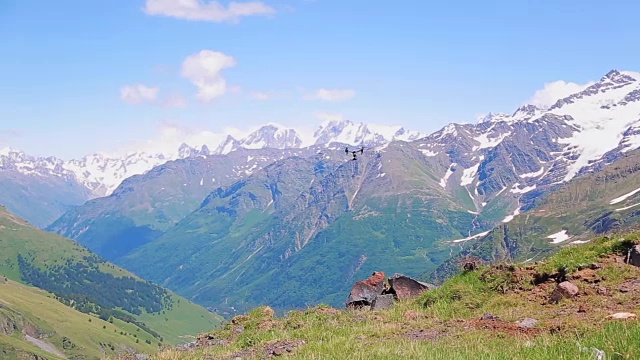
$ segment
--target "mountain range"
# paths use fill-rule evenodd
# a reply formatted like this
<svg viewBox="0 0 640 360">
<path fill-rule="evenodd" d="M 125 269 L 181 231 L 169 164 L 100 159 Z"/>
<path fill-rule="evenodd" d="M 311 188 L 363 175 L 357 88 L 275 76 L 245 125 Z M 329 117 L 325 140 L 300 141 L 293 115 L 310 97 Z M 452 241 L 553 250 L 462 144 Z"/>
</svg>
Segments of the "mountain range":
<svg viewBox="0 0 640 360">
<path fill-rule="evenodd" d="M 35 157 L 18 150 L 7 148 L 0 150 L 0 173 L 2 183 L 7 185 L 6 191 L 0 192 L 0 202 L 20 216 L 24 216 L 38 226 L 44 227 L 71 208 L 91 199 L 110 195 L 125 179 L 142 174 L 158 166 L 174 160 L 226 154 L 241 149 L 299 149 L 314 145 L 319 146 L 328 146 L 337 142 L 343 142 L 368 146 L 374 146 L 397 139 L 412 140 L 424 136 L 414 131 L 408 131 L 398 126 L 382 126 L 359 124 L 347 121 L 324 121 L 313 133 L 308 134 L 275 124 L 267 124 L 239 139 L 227 135 L 223 142 L 206 144 L 192 144 L 182 143 L 179 147 L 161 152 L 153 152 L 146 150 L 129 152 L 119 157 L 96 154 L 90 155 L 78 160 L 64 160 L 53 157 Z M 34 210 L 29 201 L 37 201 L 41 208 Z"/>
<path fill-rule="evenodd" d="M 24 166 L 25 154 L 4 151 L 0 174 L 10 174 L 9 183 L 19 178 L 25 188 L 34 189 L 29 179 L 58 179 L 78 197 L 60 196 L 66 202 L 42 200 L 56 195 L 50 190 L 0 194 L 0 201 L 16 208 L 28 201 L 57 205 L 33 211 L 34 215 L 46 213 L 49 220 L 57 217 L 46 229 L 76 240 L 112 262 L 210 308 L 236 310 L 266 303 L 279 310 L 321 302 L 338 305 L 354 278 L 363 278 L 383 266 L 414 276 L 439 270 L 459 254 L 468 254 L 473 244 L 489 244 L 482 254 L 492 253 L 500 244 L 521 241 L 519 236 L 495 237 L 525 219 L 583 179 L 611 170 L 617 161 L 640 163 L 632 151 L 640 147 L 640 73 L 612 70 L 588 87 L 558 100 L 547 109 L 525 104 L 510 114 L 491 113 L 476 123 L 448 125 L 431 135 L 421 134 L 398 127 L 379 127 L 343 121 L 324 122 L 313 134 L 303 135 L 295 130 L 269 124 L 239 140 L 229 136 L 219 144 L 182 145 L 176 153 L 135 157 L 130 167 L 124 159 L 112 160 L 113 167 L 95 166 L 101 173 L 51 158 L 28 160 L 40 166 Z M 366 147 L 355 162 L 344 150 L 346 145 Z M 551 223 L 540 223 L 535 235 L 561 231 Z M 544 245 L 549 252 L 566 245 L 559 241 Z M 90 160 L 77 164 L 99 164 Z M 43 218 L 38 226 L 49 225 Z"/>
</svg>

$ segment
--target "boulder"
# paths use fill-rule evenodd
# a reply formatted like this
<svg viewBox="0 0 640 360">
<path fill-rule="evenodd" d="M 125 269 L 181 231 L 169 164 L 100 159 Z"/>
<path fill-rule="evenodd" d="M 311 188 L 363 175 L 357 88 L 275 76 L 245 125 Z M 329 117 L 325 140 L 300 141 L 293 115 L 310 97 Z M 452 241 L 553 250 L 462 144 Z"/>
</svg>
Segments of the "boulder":
<svg viewBox="0 0 640 360">
<path fill-rule="evenodd" d="M 393 294 L 383 294 L 385 295 L 380 295 L 376 297 L 373 301 L 371 305 L 371 310 L 375 311 L 376 310 L 381 310 L 388 309 L 392 307 L 395 299 Z"/>
<path fill-rule="evenodd" d="M 359 308 L 371 306 L 371 305 L 378 295 L 381 295 L 385 289 L 385 276 L 384 272 L 374 272 L 370 278 L 355 283 L 346 302 L 346 308 Z"/>
<path fill-rule="evenodd" d="M 519 326 L 519 328 L 525 329 L 528 328 L 533 328 L 539 322 L 535 319 L 531 318 L 526 318 L 522 320 L 515 323 Z"/>
<path fill-rule="evenodd" d="M 627 263 L 633 265 L 637 267 L 640 267 L 640 245 L 636 245 L 631 248 L 629 253 Z"/>
<path fill-rule="evenodd" d="M 559 284 L 558 285 L 551 295 L 550 301 L 553 303 L 557 303 L 563 298 L 572 298 L 577 295 L 579 291 L 578 287 L 574 284 L 568 281 L 564 281 Z"/>
<path fill-rule="evenodd" d="M 499 317 L 494 315 L 490 313 L 486 313 L 482 315 L 481 320 L 500 320 Z"/>
<path fill-rule="evenodd" d="M 417 296 L 426 290 L 430 290 L 436 288 L 436 286 L 432 284 L 427 283 L 416 280 L 404 275 L 400 274 L 395 274 L 389 279 L 389 283 L 391 288 L 391 292 L 395 294 L 397 299 L 400 300 L 411 298 Z"/>
</svg>

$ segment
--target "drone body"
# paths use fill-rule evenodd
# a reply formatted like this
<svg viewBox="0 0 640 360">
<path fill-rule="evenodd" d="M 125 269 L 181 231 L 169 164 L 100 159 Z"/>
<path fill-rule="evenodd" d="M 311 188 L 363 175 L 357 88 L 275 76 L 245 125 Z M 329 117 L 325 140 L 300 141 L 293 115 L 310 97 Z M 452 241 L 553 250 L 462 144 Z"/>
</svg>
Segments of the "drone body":
<svg viewBox="0 0 640 360">
<path fill-rule="evenodd" d="M 357 160 L 357 152 L 360 152 L 360 154 L 363 154 L 364 150 L 364 146 L 362 146 L 360 150 L 349 151 L 349 149 L 347 146 L 345 149 L 345 153 L 348 154 L 351 152 L 353 156 L 353 159 L 351 160 Z"/>
</svg>

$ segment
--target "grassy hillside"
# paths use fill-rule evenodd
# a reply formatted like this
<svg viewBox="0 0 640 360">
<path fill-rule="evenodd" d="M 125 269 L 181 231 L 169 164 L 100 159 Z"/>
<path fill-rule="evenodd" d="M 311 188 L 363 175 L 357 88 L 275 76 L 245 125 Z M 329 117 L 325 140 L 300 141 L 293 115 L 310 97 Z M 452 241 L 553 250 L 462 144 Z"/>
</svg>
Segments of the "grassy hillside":
<svg viewBox="0 0 640 360">
<path fill-rule="evenodd" d="M 582 243 L 595 236 L 638 228 L 640 224 L 640 190 L 640 169 L 639 152 L 635 151 L 605 167 L 602 171 L 577 178 L 555 191 L 550 193 L 539 199 L 533 208 L 523 212 L 508 223 L 499 225 L 483 238 L 454 245 L 465 247 L 457 256 L 443 264 L 435 271 L 423 276 L 434 282 L 440 282 L 456 272 L 455 263 L 464 256 L 474 256 L 490 262 L 506 260 L 534 261 L 547 256 L 573 243 Z"/>
<path fill-rule="evenodd" d="M 58 301 L 92 317 L 96 320 L 100 317 L 104 320 L 125 321 L 135 331 L 145 331 L 155 336 L 157 342 L 176 343 L 185 341 L 185 337 L 218 325 L 222 321 L 220 317 L 189 301 L 163 288 L 143 280 L 112 264 L 106 262 L 71 240 L 33 228 L 28 223 L 0 207 L 0 274 L 12 280 L 36 286 L 54 294 Z"/>
<path fill-rule="evenodd" d="M 139 352 L 152 353 L 158 350 L 158 340 L 145 331 L 120 320 L 109 322 L 75 310 L 57 301 L 53 294 L 9 280 L 0 279 L 0 323 L 6 326 L 0 326 L 0 359 L 20 359 L 19 353 L 32 353 L 48 359 L 57 359 L 61 358 L 41 349 L 26 340 L 26 335 L 40 339 L 70 358 L 76 355 L 82 355 L 89 359 L 97 359 L 106 354 L 115 354 L 119 351 L 133 350 Z"/>
<path fill-rule="evenodd" d="M 272 309 L 262 307 L 233 319 L 225 328 L 213 332 L 194 350 L 167 349 L 152 358 L 157 360 L 206 358 L 225 359 L 260 359 L 278 353 L 289 359 L 555 359 L 596 359 L 595 354 L 603 352 L 607 359 L 640 359 L 640 325 L 636 318 L 616 319 L 609 316 L 622 312 L 637 314 L 640 310 L 640 269 L 624 262 L 627 249 L 635 243 L 640 243 L 640 233 L 613 238 L 598 238 L 585 245 L 571 247 L 538 264 L 503 264 L 464 272 L 445 282 L 440 288 L 423 293 L 420 297 L 399 302 L 391 309 L 378 311 L 339 310 L 321 306 L 289 312 L 284 318 L 274 318 Z M 579 288 L 577 297 L 563 299 L 556 303 L 548 301 L 558 282 L 569 280 Z M 528 318 L 536 320 L 529 325 L 520 322 Z"/>
</svg>

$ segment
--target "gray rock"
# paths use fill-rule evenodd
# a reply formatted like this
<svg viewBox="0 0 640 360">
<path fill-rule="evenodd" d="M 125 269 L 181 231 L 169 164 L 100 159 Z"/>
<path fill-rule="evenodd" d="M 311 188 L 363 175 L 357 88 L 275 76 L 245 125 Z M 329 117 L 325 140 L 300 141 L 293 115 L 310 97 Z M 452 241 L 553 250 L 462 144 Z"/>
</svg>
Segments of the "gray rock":
<svg viewBox="0 0 640 360">
<path fill-rule="evenodd" d="M 481 320 L 499 320 L 499 317 L 489 313 L 485 313 L 481 318 Z"/>
<path fill-rule="evenodd" d="M 640 245 L 635 245 L 630 251 L 629 253 L 627 263 L 637 267 L 640 267 Z"/>
<path fill-rule="evenodd" d="M 568 281 L 564 281 L 559 284 L 558 285 L 551 295 L 550 301 L 553 303 L 558 303 L 561 299 L 566 298 L 572 298 L 577 295 L 579 291 L 578 287 L 574 284 Z"/>
<path fill-rule="evenodd" d="M 395 274 L 389 279 L 389 283 L 392 290 L 396 295 L 396 297 L 400 300 L 411 298 L 417 296 L 426 290 L 430 290 L 436 288 L 436 286 L 432 284 L 422 282 L 401 274 Z"/>
<path fill-rule="evenodd" d="M 372 311 L 379 310 L 389 309 L 389 308 L 393 307 L 394 301 L 395 300 L 393 294 L 386 294 L 384 295 L 380 295 L 376 297 L 372 303 L 371 308 Z"/>
<path fill-rule="evenodd" d="M 536 325 L 538 321 L 536 319 L 530 318 L 526 318 L 518 322 L 517 323 L 519 328 L 532 328 Z"/>
<path fill-rule="evenodd" d="M 346 302 L 346 308 L 361 308 L 370 306 L 376 297 L 382 294 L 385 288 L 384 282 L 385 278 L 384 272 L 374 272 L 369 279 L 356 282 L 353 287 Z"/>
</svg>

